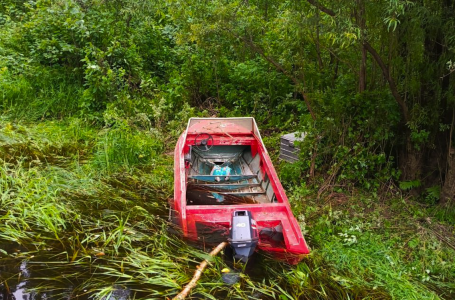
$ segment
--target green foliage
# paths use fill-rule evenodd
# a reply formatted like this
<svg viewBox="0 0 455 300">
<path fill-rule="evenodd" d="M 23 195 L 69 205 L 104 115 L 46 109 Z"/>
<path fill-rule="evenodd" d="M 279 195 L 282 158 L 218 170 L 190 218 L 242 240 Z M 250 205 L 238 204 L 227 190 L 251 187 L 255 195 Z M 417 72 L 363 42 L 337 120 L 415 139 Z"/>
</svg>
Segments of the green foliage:
<svg viewBox="0 0 455 300">
<path fill-rule="evenodd" d="M 425 197 L 425 201 L 429 203 L 434 204 L 439 201 L 439 199 L 441 195 L 441 186 L 437 185 L 425 189 L 426 194 Z"/>
<path fill-rule="evenodd" d="M 399 185 L 402 190 L 409 190 L 415 188 L 417 188 L 421 186 L 421 184 L 420 180 L 416 180 L 414 181 L 408 181 L 400 182 Z"/>
<path fill-rule="evenodd" d="M 134 166 L 139 165 L 150 164 L 155 158 L 163 150 L 164 146 L 159 137 L 149 132 L 140 131 L 126 125 L 117 125 L 115 127 L 107 129 L 101 133 L 97 145 L 95 155 L 95 165 L 110 172 L 119 168 L 119 167 L 129 169 Z"/>
<path fill-rule="evenodd" d="M 345 1 L 327 4 L 328 13 L 307 2 L 277 1 L 253 1 L 228 3 L 224 1 L 196 2 L 189 5 L 176 0 L 152 2 L 148 1 L 40 1 L 33 2 L 6 2 L 1 5 L 0 56 L 1 110 L 12 117 L 33 120 L 77 116 L 101 126 L 122 127 L 123 121 L 141 130 L 163 129 L 176 137 L 188 116 L 254 116 L 263 129 L 286 132 L 298 130 L 307 132 L 307 139 L 302 145 L 302 162 L 284 172 L 296 181 L 307 178 L 314 153 L 316 173 L 333 175 L 338 183 L 358 185 L 368 189 L 377 189 L 383 182 L 397 179 L 400 174 L 409 174 L 397 170 L 397 153 L 409 143 L 417 151 L 435 151 L 442 147 L 439 134 L 449 134 L 453 84 L 449 74 L 445 75 L 453 55 L 449 46 L 439 50 L 438 45 L 451 45 L 449 9 L 432 2 L 415 4 L 408 1 Z M 367 41 L 389 67 L 389 71 L 408 110 L 409 117 L 404 121 L 402 107 L 378 67 L 378 59 L 368 52 L 365 62 L 366 90 L 359 91 L 361 51 L 363 41 Z M 426 167 L 414 176 L 435 172 L 434 168 Z M 309 113 L 309 106 L 316 117 L 314 121 Z M 435 43 L 426 37 L 434 35 Z"/>
<path fill-rule="evenodd" d="M 45 270 L 51 279 L 33 288 L 36 294 L 67 288 L 62 282 L 71 280 L 74 292 L 86 293 L 98 297 L 126 288 L 136 293 L 136 299 L 160 298 L 175 295 L 192 276 L 196 263 L 207 254 L 187 244 L 168 230 L 166 200 L 171 195 L 173 178 L 172 168 L 173 157 L 161 154 L 162 146 L 147 132 L 122 123 L 118 118 L 111 128 L 95 129 L 77 117 L 63 121 L 47 121 L 34 124 L 0 122 L 1 157 L 0 180 L 0 239 L 2 243 L 0 262 L 4 265 L 24 260 L 32 273 Z M 220 259 L 214 259 L 194 292 L 209 298 L 243 299 L 263 297 L 274 299 L 347 299 L 434 298 L 451 296 L 453 292 L 453 250 L 437 239 L 431 232 L 431 227 L 424 230 L 413 230 L 413 224 L 420 224 L 420 215 L 428 215 L 449 222 L 440 211 L 423 211 L 420 206 L 409 205 L 401 200 L 390 200 L 390 205 L 380 204 L 367 196 L 357 195 L 350 197 L 338 194 L 338 199 L 327 198 L 316 202 L 314 188 L 303 183 L 293 186 L 291 180 L 288 191 L 289 199 L 300 225 L 312 248 L 312 255 L 297 266 L 289 267 L 259 255 L 253 274 L 242 273 L 237 284 L 229 286 L 222 282 L 220 270 L 228 266 Z M 116 167 L 107 168 L 99 162 L 107 157 L 98 152 L 106 140 L 116 142 L 107 146 L 118 149 L 109 154 Z M 135 151 L 145 151 L 149 145 L 151 158 L 144 161 L 133 161 Z M 6 240 L 29 248 L 19 253 L 4 247 Z M 267 144 L 273 145 L 278 137 L 265 139 Z M 14 286 L 12 279 L 7 283 Z M 146 140 L 139 144 L 139 138 Z"/>
<path fill-rule="evenodd" d="M 5 65 L 0 72 L 0 109 L 5 113 L 19 119 L 23 119 L 36 120 L 49 117 L 61 118 L 70 116 L 76 113 L 78 109 L 78 99 L 82 97 L 80 86 L 72 76 L 62 78 L 58 71 L 49 70 L 42 68 L 36 68 L 27 72 L 26 74 L 18 74 L 10 70 Z"/>
<path fill-rule="evenodd" d="M 450 9 L 434 2 L 414 3 L 407 1 L 369 1 L 328 3 L 326 12 L 307 2 L 277 1 L 253 1 L 228 3 L 224 1 L 200 2 L 189 5 L 176 0 L 152 2 L 148 1 L 41 1 L 32 2 L 7 1 L 1 4 L 0 57 L 1 110 L 13 117 L 30 119 L 57 118 L 77 115 L 97 124 L 113 126 L 105 117 L 105 111 L 131 123 L 148 119 L 147 128 L 164 128 L 170 123 L 175 136 L 178 122 L 189 115 L 224 116 L 254 115 L 263 128 L 286 131 L 298 129 L 309 132 L 302 161 L 317 150 L 316 171 L 335 174 L 339 181 L 349 181 L 367 188 L 377 188 L 379 182 L 397 178 L 396 153 L 408 141 L 418 151 L 431 151 L 439 147 L 439 127 L 447 135 L 454 86 L 450 76 L 452 53 L 450 46 L 439 49 L 437 45 L 452 45 Z M 401 106 L 378 68 L 378 59 L 369 53 L 365 60 L 366 90 L 359 91 L 361 51 L 363 41 L 367 41 L 389 67 L 391 76 L 409 112 L 409 118 L 404 120 Z M 309 167 L 305 161 L 298 177 L 305 177 Z M 310 120 L 307 107 L 312 108 L 317 120 Z M 428 167 L 422 173 L 435 172 Z M 327 165 L 336 166 L 332 171 Z"/>
<path fill-rule="evenodd" d="M 280 162 L 277 168 L 301 227 L 313 248 L 313 255 L 294 269 L 264 259 L 260 279 L 244 274 L 235 286 L 222 285 L 219 271 L 225 264 L 218 259 L 196 290 L 202 297 L 241 299 L 267 297 L 275 299 L 448 298 L 453 294 L 453 252 L 432 234 L 431 221 L 451 226 L 455 225 L 453 206 L 435 207 L 441 193 L 440 179 L 447 177 L 439 163 L 446 159 L 455 102 L 453 74 L 454 24 L 453 5 L 446 1 L 411 2 L 406 0 L 354 1 L 318 1 L 325 9 L 306 1 L 196 1 L 54 0 L 22 1 L 0 1 L 0 170 L 0 239 L 28 247 L 31 252 L 20 258 L 30 260 L 35 253 L 51 252 L 48 261 L 61 260 L 62 265 L 52 264 L 60 273 L 54 282 L 40 290 L 59 289 L 58 282 L 73 281 L 77 293 L 87 292 L 97 298 L 110 298 L 118 289 L 114 282 L 138 293 L 133 296 L 163 298 L 175 293 L 190 278 L 195 260 L 205 256 L 165 230 L 170 226 L 160 216 L 168 215 L 163 206 L 172 191 L 172 155 L 168 155 L 190 116 L 255 116 L 273 160 L 278 160 L 279 136 L 285 132 L 304 131 L 300 160 L 294 164 Z M 377 200 L 352 198 L 346 206 L 342 186 L 353 192 L 360 187 L 378 198 L 381 191 L 394 198 L 380 187 L 408 173 L 401 152 L 420 152 L 427 162 L 409 178 L 401 178 L 400 189 L 407 191 L 423 186 L 426 209 L 394 200 L 384 207 Z M 317 189 L 331 185 L 338 188 L 320 203 L 312 199 L 322 196 Z M 367 42 L 387 67 L 388 76 L 371 51 L 362 57 Z M 360 87 L 364 57 L 366 86 Z M 14 255 L 0 248 L 0 259 Z M 314 162 L 316 178 L 309 177 Z M 409 109 L 405 117 L 402 103 Z"/>
<path fill-rule="evenodd" d="M 16 117 L 47 118 L 63 117 L 62 112 L 69 114 L 81 113 L 86 118 L 102 122 L 102 113 L 109 104 L 115 104 L 130 117 L 139 111 L 151 115 L 150 98 L 163 97 L 167 92 L 158 93 L 159 86 L 167 82 L 173 67 L 174 55 L 171 51 L 172 41 L 168 26 L 158 13 L 155 6 L 148 1 L 131 2 L 118 0 L 113 2 L 88 1 L 83 3 L 72 1 L 61 3 L 57 1 L 39 1 L 24 5 L 20 21 L 12 17 L 20 13 L 16 10 L 7 9 L 1 13 L 6 16 L 5 27 L 0 34 L 1 79 L 3 94 L 2 108 L 4 112 L 9 112 Z M 183 99 L 171 99 L 181 105 Z M 20 112 L 19 116 L 12 111 Z"/>
<path fill-rule="evenodd" d="M 374 299 L 384 297 L 380 290 L 385 291 L 393 299 L 438 299 L 445 296 L 439 293 L 444 289 L 449 296 L 454 287 L 446 284 L 447 276 L 452 277 L 453 263 L 451 257 L 453 249 L 445 247 L 444 243 L 433 233 L 431 226 L 424 231 L 416 231 L 412 229 L 414 222 L 418 223 L 419 216 L 414 216 L 413 211 L 419 211 L 419 215 L 429 215 L 419 206 L 410 204 L 398 199 L 392 201 L 393 205 L 380 205 L 372 199 L 357 195 L 352 198 L 346 195 L 338 194 L 335 199 L 325 199 L 324 206 L 316 201 L 307 193 L 302 193 L 302 189 L 294 189 L 290 196 L 292 203 L 305 203 L 293 207 L 296 215 L 305 215 L 305 226 L 308 230 L 307 237 L 314 248 L 315 264 L 319 263 L 316 257 L 323 257 L 325 272 L 330 274 L 330 279 L 338 283 L 345 290 L 360 291 L 370 288 L 370 293 L 377 293 Z M 295 295 L 306 292 L 305 286 L 318 269 L 312 267 L 310 271 L 306 270 L 302 285 L 292 284 Z M 290 272 L 287 276 L 295 282 L 298 272 Z M 330 286 L 325 281 L 324 286 Z"/>
</svg>

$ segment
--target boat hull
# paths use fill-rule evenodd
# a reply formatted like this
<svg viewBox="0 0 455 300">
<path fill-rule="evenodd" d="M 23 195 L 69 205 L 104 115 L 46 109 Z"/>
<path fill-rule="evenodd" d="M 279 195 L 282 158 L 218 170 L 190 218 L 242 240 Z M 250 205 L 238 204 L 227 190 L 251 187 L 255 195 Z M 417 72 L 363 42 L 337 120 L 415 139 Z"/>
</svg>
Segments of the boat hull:
<svg viewBox="0 0 455 300">
<path fill-rule="evenodd" d="M 194 240 L 208 241 L 215 240 L 208 237 L 215 235 L 218 240 L 227 240 L 233 211 L 248 210 L 256 222 L 259 234 L 258 248 L 281 260 L 294 264 L 310 253 L 309 249 L 301 232 L 300 227 L 293 214 L 286 195 L 263 143 L 253 118 L 237 118 L 211 119 L 190 119 L 187 129 L 180 137 L 175 148 L 174 159 L 175 183 L 173 207 L 174 218 L 181 228 L 185 236 Z M 234 173 L 222 178 L 210 175 L 210 167 L 218 163 L 230 164 Z M 212 143 L 208 151 L 196 151 L 192 148 L 197 146 L 197 137 L 202 132 L 212 137 Z"/>
</svg>

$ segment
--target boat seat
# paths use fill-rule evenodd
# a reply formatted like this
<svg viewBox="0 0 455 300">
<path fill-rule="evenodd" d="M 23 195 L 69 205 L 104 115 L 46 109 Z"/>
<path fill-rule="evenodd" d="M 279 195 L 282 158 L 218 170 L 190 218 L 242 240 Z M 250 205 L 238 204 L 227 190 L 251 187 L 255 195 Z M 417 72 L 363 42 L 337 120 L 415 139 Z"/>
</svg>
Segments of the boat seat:
<svg viewBox="0 0 455 300">
<path fill-rule="evenodd" d="M 239 181 L 257 178 L 257 175 L 230 175 L 228 176 L 229 180 L 225 180 L 225 177 L 221 176 L 207 175 L 191 175 L 187 177 L 189 178 L 187 179 L 193 179 L 202 181 L 213 182 L 217 182 L 215 178 L 219 178 L 221 180 L 218 182 L 226 182 L 224 183 Z"/>
<path fill-rule="evenodd" d="M 225 183 L 190 183 L 191 186 L 202 187 L 217 188 L 234 190 L 237 189 L 253 187 L 261 187 L 261 183 L 232 183 L 228 181 L 223 182 Z"/>
<path fill-rule="evenodd" d="M 213 193 L 216 193 L 222 195 L 242 196 L 251 196 L 264 195 L 267 193 L 264 191 L 259 191 L 255 192 L 251 191 L 239 192 L 225 192 L 213 191 Z"/>
</svg>

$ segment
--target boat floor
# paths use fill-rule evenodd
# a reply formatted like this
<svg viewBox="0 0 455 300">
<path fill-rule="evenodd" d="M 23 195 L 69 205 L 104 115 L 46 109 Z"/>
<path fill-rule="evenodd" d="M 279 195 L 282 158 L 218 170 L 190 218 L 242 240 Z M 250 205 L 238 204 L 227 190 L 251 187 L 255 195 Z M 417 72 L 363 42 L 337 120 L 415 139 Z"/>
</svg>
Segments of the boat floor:
<svg viewBox="0 0 455 300">
<path fill-rule="evenodd" d="M 188 185 L 187 190 L 187 196 L 188 204 L 193 205 L 216 205 L 239 204 L 245 204 L 270 203 L 265 191 L 256 179 L 248 179 L 250 180 L 233 183 L 221 183 L 215 184 L 193 179 Z"/>
<path fill-rule="evenodd" d="M 271 203 L 261 179 L 258 178 L 258 174 L 254 174 L 244 157 L 238 153 L 233 152 L 223 155 L 217 155 L 217 158 L 207 159 L 197 156 L 194 160 L 188 174 L 187 197 L 187 205 L 219 205 L 242 204 L 252 204 Z M 228 177 L 210 175 L 215 162 L 219 164 L 230 160 L 229 159 L 233 160 L 229 165 L 231 172 Z M 235 147 L 233 150 L 239 151 Z"/>
</svg>

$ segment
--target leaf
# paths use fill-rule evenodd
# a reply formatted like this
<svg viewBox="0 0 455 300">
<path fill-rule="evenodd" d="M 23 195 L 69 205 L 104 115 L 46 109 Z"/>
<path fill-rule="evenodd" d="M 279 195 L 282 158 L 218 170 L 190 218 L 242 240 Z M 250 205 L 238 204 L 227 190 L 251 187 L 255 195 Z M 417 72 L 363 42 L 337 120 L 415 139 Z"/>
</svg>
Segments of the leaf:
<svg viewBox="0 0 455 300">
<path fill-rule="evenodd" d="M 404 181 L 399 183 L 400 189 L 404 190 L 408 190 L 422 186 L 421 185 L 421 181 L 419 180 L 416 180 L 412 181 Z"/>
<path fill-rule="evenodd" d="M 417 238 L 415 238 L 413 239 L 408 242 L 408 246 L 413 249 L 417 247 L 420 243 L 420 240 Z"/>
</svg>

